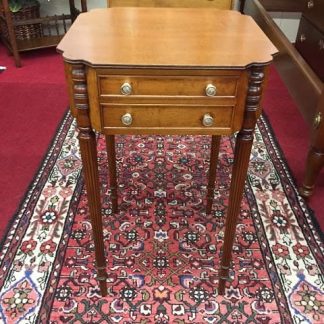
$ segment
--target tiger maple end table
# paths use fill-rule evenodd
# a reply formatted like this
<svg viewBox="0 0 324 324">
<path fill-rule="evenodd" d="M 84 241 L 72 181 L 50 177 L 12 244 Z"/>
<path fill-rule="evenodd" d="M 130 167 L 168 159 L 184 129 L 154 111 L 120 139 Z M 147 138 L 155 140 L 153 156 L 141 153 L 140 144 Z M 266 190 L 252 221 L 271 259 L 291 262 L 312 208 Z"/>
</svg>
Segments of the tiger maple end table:
<svg viewBox="0 0 324 324">
<path fill-rule="evenodd" d="M 238 131 L 236 142 L 223 249 L 219 274 L 219 294 L 224 294 L 226 281 L 228 277 L 237 219 L 240 207 L 253 139 L 254 128 L 261 109 L 259 104 L 268 66 L 276 49 L 251 18 L 234 11 L 210 9 L 138 8 L 111 8 L 94 10 L 80 15 L 58 46 L 58 50 L 63 54 L 72 114 L 77 120 L 81 153 L 94 239 L 97 276 L 103 297 L 107 294 L 106 277 L 106 265 L 104 249 L 95 131 L 103 133 L 106 137 L 113 212 L 117 211 L 117 188 L 114 141 L 114 134 L 161 134 L 212 135 L 212 147 L 208 194 L 207 213 L 211 210 L 220 135 L 230 135 Z"/>
</svg>

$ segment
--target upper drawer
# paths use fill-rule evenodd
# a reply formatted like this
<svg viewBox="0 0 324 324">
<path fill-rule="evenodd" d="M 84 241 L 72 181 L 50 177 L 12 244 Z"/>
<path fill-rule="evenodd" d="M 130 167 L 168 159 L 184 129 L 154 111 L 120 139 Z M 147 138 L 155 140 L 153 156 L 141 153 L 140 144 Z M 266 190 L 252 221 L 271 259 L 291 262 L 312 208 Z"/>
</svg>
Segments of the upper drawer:
<svg viewBox="0 0 324 324">
<path fill-rule="evenodd" d="M 324 82 L 324 33 L 319 32 L 317 28 L 306 19 L 302 17 L 295 45 L 297 49 L 301 55 L 323 82 Z"/>
<path fill-rule="evenodd" d="M 165 96 L 177 97 L 175 96 L 200 97 L 235 97 L 237 92 L 238 76 L 215 76 L 211 77 L 201 76 L 190 76 L 186 77 L 166 76 L 161 77 L 145 76 L 125 76 L 127 75 L 117 76 L 112 75 L 108 76 L 99 76 L 99 92 L 101 96 L 121 96 L 125 97 L 136 96 Z"/>
<path fill-rule="evenodd" d="M 307 3 L 306 9 L 303 13 L 304 17 L 306 17 L 320 32 L 324 32 L 324 1 L 322 0 L 308 0 Z"/>
</svg>

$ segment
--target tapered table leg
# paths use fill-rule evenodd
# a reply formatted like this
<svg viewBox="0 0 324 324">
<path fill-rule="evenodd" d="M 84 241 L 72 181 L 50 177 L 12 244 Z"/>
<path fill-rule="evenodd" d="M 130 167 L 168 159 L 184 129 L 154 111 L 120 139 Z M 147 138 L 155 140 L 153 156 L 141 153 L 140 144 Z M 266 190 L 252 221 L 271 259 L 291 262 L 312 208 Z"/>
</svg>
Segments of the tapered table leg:
<svg viewBox="0 0 324 324">
<path fill-rule="evenodd" d="M 260 113 L 260 108 L 259 104 L 262 92 L 262 83 L 264 79 L 264 67 L 260 66 L 252 66 L 250 71 L 244 118 L 241 130 L 237 135 L 234 153 L 234 163 L 232 172 L 232 176 L 230 188 L 228 212 L 225 224 L 225 230 L 223 251 L 219 274 L 219 294 L 222 295 L 225 293 L 225 287 L 226 283 L 229 279 L 229 270 L 232 257 L 232 251 L 235 235 L 237 221 L 239 214 L 240 208 L 249 162 L 250 155 L 253 142 L 253 135 L 257 119 Z"/>
<path fill-rule="evenodd" d="M 316 180 L 320 172 L 324 165 L 324 124 L 323 120 L 324 116 L 324 89 L 319 99 L 317 111 L 314 118 L 313 125 L 310 147 L 307 158 L 306 163 L 305 174 L 302 186 L 299 191 L 303 197 L 308 198 L 312 195 L 315 185 Z"/>
<path fill-rule="evenodd" d="M 248 167 L 250 154 L 253 141 L 253 137 L 247 136 L 244 132 L 240 132 L 237 137 L 234 156 L 234 161 L 231 184 L 230 190 L 229 205 L 225 226 L 225 230 L 223 251 L 220 268 L 219 285 L 219 294 L 223 295 L 225 291 L 225 284 L 228 279 L 230 265 L 237 221 L 239 214 L 240 208 Z"/>
<path fill-rule="evenodd" d="M 107 292 L 106 277 L 107 279 L 106 269 L 106 265 L 104 249 L 103 229 L 101 209 L 100 191 L 98 173 L 97 155 L 95 133 L 91 130 L 86 130 L 80 129 L 79 140 L 82 160 L 83 162 L 83 170 L 87 192 L 88 202 L 92 227 L 95 249 L 95 253 L 97 273 L 97 280 L 99 281 L 100 289 L 102 296 L 106 296 Z"/>
<path fill-rule="evenodd" d="M 210 214 L 212 210 L 212 206 L 214 197 L 214 193 L 216 176 L 216 172 L 217 168 L 219 151 L 220 145 L 221 136 L 216 136 L 214 135 L 212 136 L 211 147 L 210 163 L 209 170 L 209 175 L 207 191 L 207 199 L 206 214 Z"/>
<path fill-rule="evenodd" d="M 117 176 L 116 165 L 115 144 L 115 136 L 113 135 L 107 135 L 106 138 L 107 156 L 108 160 L 108 164 L 109 180 L 111 192 L 112 208 L 112 212 L 117 214 L 118 210 L 118 205 Z"/>
<path fill-rule="evenodd" d="M 98 170 L 97 153 L 96 138 L 91 126 L 89 114 L 89 109 L 88 96 L 85 67 L 81 64 L 76 64 L 74 65 L 66 65 L 67 74 L 71 77 L 73 85 L 73 100 L 76 110 L 77 125 L 79 130 L 79 141 L 82 161 L 83 163 L 83 170 L 87 194 L 95 248 L 95 255 L 97 274 L 97 278 L 102 296 L 107 296 L 107 285 L 106 280 L 107 276 L 106 271 L 106 265 L 104 247 L 103 229 L 101 209 L 100 188 Z"/>
<path fill-rule="evenodd" d="M 311 148 L 308 153 L 306 164 L 306 170 L 303 182 L 303 184 L 299 191 L 302 196 L 306 198 L 308 198 L 312 195 L 315 185 L 316 180 L 320 172 L 324 165 L 324 153 L 322 152 L 317 152 L 315 148 Z"/>
</svg>

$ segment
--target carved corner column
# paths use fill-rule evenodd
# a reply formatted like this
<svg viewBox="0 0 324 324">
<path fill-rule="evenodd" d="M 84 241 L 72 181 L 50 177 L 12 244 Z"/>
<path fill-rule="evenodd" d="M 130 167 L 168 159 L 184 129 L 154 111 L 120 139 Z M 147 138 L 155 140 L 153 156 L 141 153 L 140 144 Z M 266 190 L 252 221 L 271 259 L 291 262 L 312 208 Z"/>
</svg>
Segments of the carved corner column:
<svg viewBox="0 0 324 324">
<path fill-rule="evenodd" d="M 219 274 L 219 294 L 223 295 L 225 291 L 225 287 L 226 283 L 229 279 L 229 270 L 232 257 L 232 253 L 237 221 L 239 215 L 241 202 L 243 194 L 250 156 L 254 135 L 255 126 L 260 113 L 260 105 L 259 107 L 262 91 L 262 85 L 265 75 L 264 70 L 264 66 L 252 66 L 249 71 L 250 73 L 246 101 L 245 112 L 242 127 L 237 136 L 236 141 L 234 155 L 234 162 L 232 174 L 232 178 L 230 187 L 229 202 L 228 210 L 225 227 L 224 245 Z"/>
<path fill-rule="evenodd" d="M 89 104 L 86 79 L 86 73 L 85 66 L 81 64 L 73 64 L 70 69 L 72 82 L 74 102 L 76 110 L 76 116 L 79 133 L 79 141 L 81 154 L 83 165 L 83 169 L 86 187 L 92 227 L 95 247 L 95 254 L 97 274 L 97 279 L 99 283 L 102 296 L 107 296 L 107 287 L 106 280 L 107 276 L 103 235 L 103 230 L 100 193 L 98 169 L 97 156 L 97 151 L 95 134 L 91 126 L 89 114 Z"/>
</svg>

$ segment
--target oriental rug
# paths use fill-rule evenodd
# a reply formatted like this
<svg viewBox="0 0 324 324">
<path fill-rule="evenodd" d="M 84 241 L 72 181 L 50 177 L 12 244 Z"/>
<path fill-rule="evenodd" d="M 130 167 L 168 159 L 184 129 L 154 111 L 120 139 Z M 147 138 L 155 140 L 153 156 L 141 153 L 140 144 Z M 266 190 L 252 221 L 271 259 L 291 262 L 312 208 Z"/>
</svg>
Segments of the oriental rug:
<svg viewBox="0 0 324 324">
<path fill-rule="evenodd" d="M 94 249 L 86 195 L 82 178 L 76 128 L 71 116 L 67 114 L 42 165 L 11 224 L 0 253 L 0 323 L 121 323 L 125 324 L 210 323 L 324 323 L 323 243 L 304 200 L 298 196 L 296 188 L 266 119 L 262 117 L 258 123 L 235 240 L 230 280 L 225 296 L 219 296 L 217 290 L 219 260 L 224 236 L 224 224 L 228 203 L 229 180 L 233 161 L 233 138 L 222 137 L 213 210 L 211 215 L 205 214 L 207 176 L 209 163 L 210 136 L 116 136 L 120 212 L 116 215 L 111 214 L 110 193 L 107 183 L 107 161 L 104 138 L 98 137 L 100 176 L 102 187 L 102 208 L 108 277 L 108 297 L 101 298 L 96 284 L 93 253 Z"/>
</svg>

